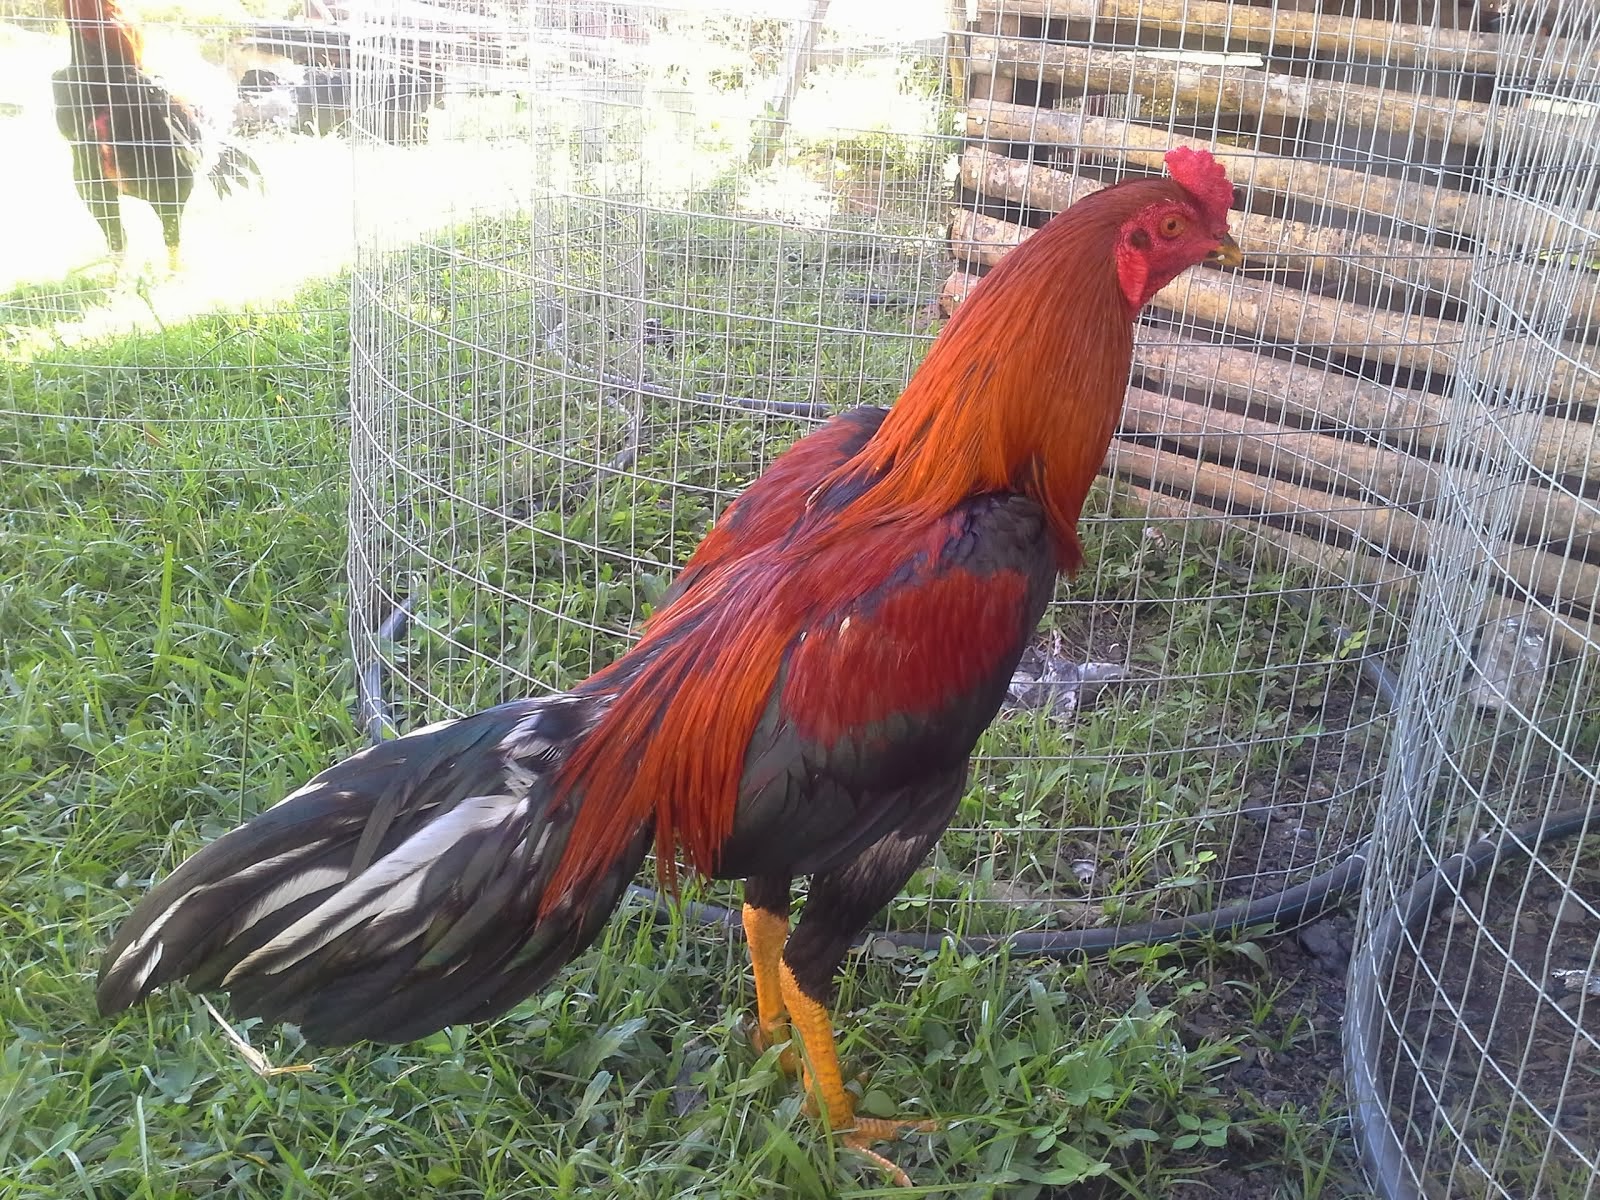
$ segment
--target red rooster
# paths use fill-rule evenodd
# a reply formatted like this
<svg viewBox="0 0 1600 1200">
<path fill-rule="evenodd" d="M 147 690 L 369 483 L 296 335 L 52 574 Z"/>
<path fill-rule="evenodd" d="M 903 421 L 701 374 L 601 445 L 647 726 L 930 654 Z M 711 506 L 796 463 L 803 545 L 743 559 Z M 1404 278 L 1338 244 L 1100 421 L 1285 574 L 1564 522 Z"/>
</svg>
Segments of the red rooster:
<svg viewBox="0 0 1600 1200">
<path fill-rule="evenodd" d="M 962 305 L 893 409 L 860 408 L 837 417 L 789 449 L 721 516 L 629 653 L 565 695 L 515 701 L 358 752 L 192 857 L 146 896 L 106 952 L 96 996 L 102 1013 L 119 1011 L 171 979 L 230 991 L 237 1011 L 297 1023 L 312 1043 L 415 1040 L 449 1023 L 491 1020 L 542 985 L 598 935 L 653 842 L 666 886 L 679 853 L 703 875 L 746 880 L 743 916 L 754 965 L 760 1041 L 779 1039 L 791 1024 L 806 1054 L 810 1095 L 856 1150 L 892 1136 L 909 1123 L 856 1118 L 837 1058 L 828 1007 L 845 950 L 923 861 L 957 809 L 975 742 L 993 717 L 1061 572 L 1081 566 L 1076 521 L 1119 418 L 1139 309 L 1181 271 L 1204 260 L 1240 261 L 1225 218 L 1234 190 L 1211 155 L 1180 148 L 1166 156 L 1171 178 L 1129 181 L 1084 198 L 1005 259 Z M 804 914 L 789 932 L 791 881 L 811 877 Z"/>
<path fill-rule="evenodd" d="M 250 155 L 206 128 L 195 108 L 178 98 L 146 71 L 142 64 L 143 38 L 114 0 L 64 0 L 72 62 L 52 76 L 57 126 L 72 148 L 74 183 L 115 257 L 121 255 L 126 243 L 118 197 L 125 193 L 152 205 L 161 223 L 171 269 L 178 267 L 181 217 L 198 177 L 204 172 L 219 196 L 260 181 L 261 171 Z"/>
</svg>

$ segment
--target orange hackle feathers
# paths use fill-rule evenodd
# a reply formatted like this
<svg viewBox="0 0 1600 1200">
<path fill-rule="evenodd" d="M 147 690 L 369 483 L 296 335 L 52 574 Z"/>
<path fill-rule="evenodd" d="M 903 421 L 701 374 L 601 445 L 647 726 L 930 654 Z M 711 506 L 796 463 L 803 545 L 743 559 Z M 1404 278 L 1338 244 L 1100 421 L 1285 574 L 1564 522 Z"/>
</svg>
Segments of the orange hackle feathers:
<svg viewBox="0 0 1600 1200">
<path fill-rule="evenodd" d="M 1132 315 L 1117 285 L 1111 246 L 1129 208 L 1101 197 L 1128 197 L 1165 184 L 1148 181 L 1092 195 L 1046 226 L 992 270 L 955 313 L 866 451 L 839 474 L 883 473 L 883 479 L 855 505 L 835 533 L 905 517 L 922 522 L 950 510 L 967 497 L 991 491 L 1018 490 L 1033 496 L 1047 512 L 1062 568 L 1072 572 L 1081 562 L 1075 523 L 1118 419 L 1132 345 Z"/>
<path fill-rule="evenodd" d="M 841 466 L 820 477 L 791 469 L 758 482 L 767 512 L 749 521 L 758 545 L 741 553 L 739 514 L 719 525 L 689 565 L 693 585 L 654 616 L 635 650 L 582 686 L 584 692 L 615 697 L 605 716 L 562 767 L 560 781 L 580 808 L 565 852 L 545 895 L 544 910 L 573 897 L 621 851 L 634 831 L 654 819 L 659 875 L 670 887 L 678 848 L 698 871 L 712 873 L 733 825 L 747 752 L 757 727 L 777 705 L 777 718 L 824 737 L 832 726 L 825 713 L 796 713 L 779 680 L 789 650 L 812 629 L 837 631 L 836 609 L 883 586 L 911 549 L 924 544 L 932 555 L 949 535 L 942 519 L 972 497 L 991 492 L 1021 493 L 1035 500 L 1045 514 L 1060 569 L 1074 572 L 1083 562 L 1075 525 L 1115 430 L 1130 367 L 1136 310 L 1118 276 L 1126 222 L 1156 206 L 1187 200 L 1225 233 L 1222 168 L 1205 152 L 1174 152 L 1174 180 L 1140 179 L 1084 198 L 1004 259 L 962 304 L 877 432 Z M 926 681 L 897 680 L 888 662 L 885 675 L 839 679 L 839 688 L 889 688 L 898 701 Z M 974 636 L 984 636 L 981 597 L 973 596 Z M 868 711 L 857 704 L 837 716 L 860 721 Z M 968 576 L 945 590 L 982 587 Z"/>
<path fill-rule="evenodd" d="M 64 14 L 71 33 L 98 47 L 105 61 L 132 66 L 141 66 L 144 46 L 141 31 L 123 11 L 117 0 L 64 0 Z"/>
</svg>

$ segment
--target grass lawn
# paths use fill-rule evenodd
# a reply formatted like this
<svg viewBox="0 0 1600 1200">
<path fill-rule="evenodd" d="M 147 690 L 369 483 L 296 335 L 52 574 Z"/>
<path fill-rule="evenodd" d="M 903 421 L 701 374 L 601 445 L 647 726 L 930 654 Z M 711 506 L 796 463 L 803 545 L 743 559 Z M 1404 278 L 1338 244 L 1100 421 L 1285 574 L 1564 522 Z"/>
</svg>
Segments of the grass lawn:
<svg viewBox="0 0 1600 1200">
<path fill-rule="evenodd" d="M 177 321 L 158 331 L 62 343 L 20 318 L 48 307 L 37 287 L 12 300 L 10 319 L 30 349 L 9 354 L 0 427 L 0 801 L 5 834 L 4 1051 L 0 1058 L 0 1196 L 820 1196 L 874 1194 L 878 1177 L 815 1133 L 771 1055 L 755 1056 L 739 1029 L 751 996 L 740 947 L 722 935 L 628 911 L 554 988 L 487 1029 L 453 1029 L 415 1046 L 314 1055 L 289 1031 L 239 1027 L 280 1071 L 255 1072 L 196 997 L 166 996 L 117 1021 L 96 1018 L 90 993 L 99 948 L 136 896 L 188 849 L 263 807 L 356 742 L 345 622 L 346 456 L 343 282 L 313 284 L 284 306 Z M 1335 1083 L 1338 980 L 1292 943 L 1226 946 L 1195 959 L 1137 950 L 1100 966 L 920 953 L 860 960 L 845 984 L 840 1008 L 847 1059 L 867 1073 L 865 1108 L 939 1113 L 947 1129 L 894 1150 L 927 1195 L 1172 1197 L 1218 1194 L 1323 1197 L 1353 1195 Z M 1041 778 L 1003 752 L 1027 741 L 1031 718 L 997 730 L 985 778 L 1010 777 L 1017 797 L 1039 794 Z"/>
<path fill-rule="evenodd" d="M 93 227 L 70 193 L 63 147 L 26 112 L 0 121 L 0 143 L 39 180 L 21 226 L 39 231 L 0 279 L 0 894 L 7 930 L 0 944 L 0 1197 L 821 1197 L 890 1194 L 877 1173 L 819 1136 L 771 1053 L 755 1055 L 741 1029 L 752 998 L 741 945 L 631 903 L 557 985 L 488 1028 L 451 1029 L 417 1045 L 315 1054 L 291 1030 L 236 1026 L 271 1068 L 239 1050 L 198 997 L 170 993 L 115 1021 L 94 1015 L 91 986 L 101 947 L 138 895 L 186 854 L 356 746 L 350 617 L 377 604 L 348 590 L 350 182 L 348 148 L 296 139 L 259 147 L 274 190 L 266 200 L 195 201 L 186 272 L 170 281 L 138 265 L 160 251 L 140 209 L 123 285 L 68 268 L 98 254 Z M 438 484 L 394 493 L 393 577 L 455 556 L 462 575 L 423 571 L 418 618 L 393 683 L 405 723 L 423 719 L 428 695 L 459 707 L 580 673 L 612 651 L 724 497 L 802 429 L 797 421 L 664 401 L 621 416 L 579 385 L 618 315 L 582 302 L 637 265 L 658 292 L 635 313 L 682 335 L 647 347 L 642 366 L 671 389 L 842 403 L 891 399 L 915 347 L 910 314 L 847 296 L 886 275 L 840 236 L 823 246 L 788 225 L 703 221 L 649 228 L 643 260 L 563 258 L 562 349 L 530 292 L 508 293 L 506 256 L 527 250 L 529 227 L 477 224 L 420 245 L 418 232 L 527 190 L 517 155 L 445 161 L 460 148 L 439 140 L 427 153 L 367 151 L 362 220 L 394 253 L 367 311 L 431 336 L 390 339 L 383 370 L 415 369 L 417 438 L 399 438 L 398 482 Z M 1346 1151 L 1338 1078 L 1341 969 L 1289 938 L 1215 945 L 1195 954 L 1133 949 L 1097 965 L 916 951 L 858 957 L 838 1006 L 847 1062 L 864 1072 L 864 1110 L 938 1114 L 945 1129 L 889 1149 L 926 1196 L 1332 1198 L 1363 1195 Z M 1144 677 L 1070 722 L 1019 711 L 991 730 L 958 826 L 888 920 L 898 925 L 1099 923 L 1193 911 L 1238 894 L 1256 873 L 1309 870 L 1242 817 L 1266 785 L 1298 769 L 1299 821 L 1320 853 L 1336 812 L 1310 793 L 1356 798 L 1375 761 L 1360 741 L 1323 743 L 1365 719 L 1333 626 L 1273 599 L 1280 575 L 1230 590 L 1187 546 L 1151 540 L 1141 519 L 1099 496 L 1088 546 L 1097 566 L 1051 624 L 1083 656 L 1125 656 Z M 631 474 L 572 498 L 570 466 L 611 460 L 633 442 Z M 493 344 L 512 366 L 488 372 L 462 349 Z M 442 458 L 425 422 L 449 417 L 458 439 Z M 926 261 L 893 285 L 927 292 Z"/>
</svg>

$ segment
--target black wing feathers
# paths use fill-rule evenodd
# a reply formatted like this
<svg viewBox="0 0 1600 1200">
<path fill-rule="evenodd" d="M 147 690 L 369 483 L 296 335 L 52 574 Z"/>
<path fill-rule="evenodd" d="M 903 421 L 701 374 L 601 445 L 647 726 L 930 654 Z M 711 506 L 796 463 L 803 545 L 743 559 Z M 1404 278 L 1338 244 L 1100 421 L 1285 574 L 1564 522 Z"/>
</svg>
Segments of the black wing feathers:
<svg viewBox="0 0 1600 1200">
<path fill-rule="evenodd" d="M 1053 589 L 1056 568 L 1042 512 L 1034 502 L 1016 495 L 988 495 L 975 498 L 946 519 L 947 536 L 934 554 L 912 550 L 883 585 L 831 611 L 796 636 L 749 749 L 734 827 L 718 865 L 718 875 L 807 874 L 839 864 L 906 820 L 908 807 L 924 802 L 933 780 L 962 765 L 994 715 Z M 815 698 L 836 689 L 867 700 L 841 707 L 871 713 L 824 743 L 807 730 L 816 714 L 790 708 L 793 695 Z M 969 606 L 985 614 L 980 627 L 972 627 L 941 589 L 951 584 L 978 599 Z M 907 601 L 918 616 L 910 623 L 884 615 L 884 601 L 890 594 Z M 937 685 L 955 673 L 968 682 L 952 692 Z"/>
</svg>

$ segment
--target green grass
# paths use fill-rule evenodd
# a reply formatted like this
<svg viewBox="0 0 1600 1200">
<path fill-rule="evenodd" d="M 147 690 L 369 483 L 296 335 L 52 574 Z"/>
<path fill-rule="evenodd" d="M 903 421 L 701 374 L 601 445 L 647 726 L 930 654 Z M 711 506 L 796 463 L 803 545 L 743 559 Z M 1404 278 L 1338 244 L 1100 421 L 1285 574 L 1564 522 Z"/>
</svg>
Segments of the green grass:
<svg viewBox="0 0 1600 1200">
<path fill-rule="evenodd" d="M 148 333 L 12 351 L 0 424 L 0 826 L 5 832 L 4 1050 L 0 1054 L 0 1196 L 816 1196 L 883 1194 L 875 1171 L 836 1150 L 799 1111 L 796 1090 L 740 1032 L 751 997 L 740 949 L 723 936 L 628 909 L 554 987 L 487 1029 L 452 1029 L 414 1046 L 313 1055 L 290 1030 L 240 1029 L 274 1063 L 311 1069 L 258 1076 L 194 998 L 178 992 L 111 1021 L 94 1015 L 91 984 L 100 948 L 138 894 L 184 855 L 356 745 L 347 642 L 343 283 L 329 282 L 279 308 L 200 317 Z M 1232 1065 L 1331 1045 L 1304 990 L 1291 997 L 1260 950 L 1247 944 L 1188 961 L 1142 951 L 1096 966 L 910 953 L 861 959 L 846 978 L 839 1006 L 847 1061 L 866 1072 L 864 1108 L 940 1114 L 945 1131 L 892 1149 L 926 1196 L 1205 1196 L 1207 1174 L 1225 1164 L 1281 1196 L 1353 1196 L 1331 1081 L 1315 1100 L 1270 1103 L 1229 1083 Z M 603 571 L 607 548 L 649 546 L 664 574 L 710 511 L 670 512 L 631 491 L 601 488 L 573 511 L 539 516 L 577 539 Z M 643 440 L 639 473 L 687 465 L 717 487 L 733 487 L 797 427 L 763 418 L 710 433 L 690 421 Z M 993 786 L 1022 799 L 1053 788 L 1016 755 L 1042 732 L 1032 717 L 995 733 L 972 803 L 994 803 Z M 569 608 L 621 628 L 654 586 L 644 574 L 601 590 L 582 562 L 537 577 L 566 581 Z M 688 351 L 706 369 L 743 349 L 746 325 L 731 317 Z M 1050 751 L 1118 737 L 1111 718 L 1056 730 Z M 931 870 L 945 880 L 966 877 L 983 856 L 956 838 Z M 503 688 L 474 667 L 458 682 L 422 642 L 416 660 L 463 690 Z M 2 324 L 29 326 L 52 291 L 19 292 Z M 536 650 L 548 626 L 515 630 L 530 671 L 552 664 Z M 433 285 L 458 298 L 475 294 L 461 267 Z M 606 642 L 571 646 L 559 667 L 573 673 Z M 1095 817 L 1106 798 L 1094 782 L 1076 788 Z M 888 380 L 900 366 L 886 359 L 865 373 Z"/>
<path fill-rule="evenodd" d="M 920 354 L 927 313 L 900 301 L 937 292 L 943 212 L 918 207 L 945 164 L 936 140 L 804 134 L 841 126 L 819 87 L 794 112 L 807 160 L 754 179 L 716 164 L 744 160 L 744 142 L 656 150 L 681 204 L 551 203 L 517 219 L 458 220 L 537 186 L 620 195 L 644 167 L 613 151 L 599 168 L 576 150 L 530 169 L 525 114 L 507 102 L 446 111 L 428 148 L 363 148 L 357 207 L 345 145 L 296 139 L 253 146 L 272 184 L 268 196 L 191 207 L 181 276 L 162 277 L 153 220 L 130 204 L 131 260 L 119 283 L 98 266 L 98 235 L 76 201 L 43 102 L 54 41 L 5 28 L 0 151 L 38 184 L 17 194 L 29 236 L 0 272 L 0 895 L 7 931 L 0 952 L 0 1197 L 821 1197 L 886 1194 L 881 1177 L 818 1133 L 771 1054 L 754 1054 L 740 1027 L 752 998 L 742 949 L 724 935 L 629 906 L 555 986 L 488 1028 L 452 1029 L 416 1045 L 314 1054 L 291 1029 L 238 1028 L 280 1071 L 258 1075 L 198 999 L 177 990 L 112 1021 L 93 1013 L 98 953 L 138 895 L 189 853 L 355 747 L 350 627 L 386 614 L 382 598 L 349 592 L 348 296 L 352 218 L 368 250 L 355 333 L 374 371 L 407 387 L 382 436 L 393 467 L 365 475 L 387 530 L 363 529 L 386 571 L 380 589 L 416 599 L 417 627 L 393 655 L 391 693 L 403 725 L 579 677 L 615 653 L 724 501 L 804 428 L 796 419 L 728 408 L 715 397 L 886 404 Z M 1301 954 L 1241 941 L 1189 956 L 1134 950 L 1097 965 L 907 952 L 859 956 L 843 981 L 839 1010 L 846 1064 L 864 1072 L 863 1109 L 940 1115 L 944 1130 L 889 1149 L 930 1197 L 1335 1197 L 1362 1195 L 1340 1143 L 1336 1008 Z M 1131 644 L 1138 680 L 1071 722 L 1029 713 L 1004 716 L 988 736 L 957 826 L 885 920 L 901 927 L 999 928 L 1168 916 L 1236 895 L 1259 859 L 1235 856 L 1250 784 L 1304 765 L 1303 792 L 1324 775 L 1312 749 L 1362 719 L 1326 705 L 1354 679 L 1327 619 L 1268 599 L 1284 578 L 1264 571 L 1243 596 L 1186 548 L 1160 551 L 1131 517 L 1093 523 L 1094 603 L 1063 606 L 1052 619 L 1077 657 Z M 631 399 L 581 381 L 637 368 L 676 397 Z M 619 361 L 645 321 L 669 333 Z M 1332 779 L 1339 796 L 1359 805 L 1362 779 Z M 1371 768 L 1358 734 L 1345 761 Z M 615 146 L 655 143 L 616 127 Z M 834 207 L 834 189 L 872 210 Z M 926 109 L 915 86 L 894 102 Z M 1102 490 L 1093 511 L 1122 513 Z"/>
</svg>

